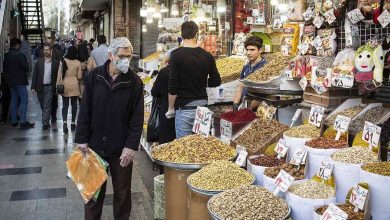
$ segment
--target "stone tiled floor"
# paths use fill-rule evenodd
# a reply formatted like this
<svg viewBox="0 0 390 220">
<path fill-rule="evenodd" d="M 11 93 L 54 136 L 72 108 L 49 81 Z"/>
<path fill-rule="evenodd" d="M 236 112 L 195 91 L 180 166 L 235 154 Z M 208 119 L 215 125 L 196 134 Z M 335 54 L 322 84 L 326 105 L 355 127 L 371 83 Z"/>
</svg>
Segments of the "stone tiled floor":
<svg viewBox="0 0 390 220">
<path fill-rule="evenodd" d="M 40 121 L 41 113 L 36 98 L 30 96 L 28 114 L 29 120 L 36 123 L 35 129 L 21 130 L 8 124 L 0 126 L 0 220 L 17 220 L 21 219 L 36 220 L 44 219 L 51 220 L 61 220 L 65 219 L 74 220 L 83 219 L 83 202 L 80 195 L 72 181 L 65 176 L 66 172 L 65 162 L 73 148 L 73 134 L 66 135 L 62 134 L 62 125 L 60 119 L 57 123 L 59 128 L 55 127 L 50 131 L 42 131 Z M 152 170 L 152 165 L 144 152 L 137 152 L 134 163 L 132 189 L 132 198 L 133 204 L 131 220 L 153 219 L 153 202 L 152 198 L 153 178 L 158 173 Z M 102 219 L 112 219 L 112 192 L 111 180 L 109 179 Z M 57 116 L 61 119 L 59 108 Z"/>
</svg>

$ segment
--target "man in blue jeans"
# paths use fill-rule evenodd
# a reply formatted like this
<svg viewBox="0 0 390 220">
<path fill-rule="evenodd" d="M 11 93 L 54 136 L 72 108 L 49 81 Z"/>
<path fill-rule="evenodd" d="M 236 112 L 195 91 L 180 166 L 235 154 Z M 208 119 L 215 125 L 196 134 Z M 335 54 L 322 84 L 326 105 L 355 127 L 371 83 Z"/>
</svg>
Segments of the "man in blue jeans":
<svg viewBox="0 0 390 220">
<path fill-rule="evenodd" d="M 192 129 L 194 122 L 197 106 L 205 106 L 208 102 L 206 87 L 218 87 L 221 83 L 221 79 L 217 69 L 215 61 L 212 55 L 201 48 L 197 46 L 198 27 L 194 21 L 187 21 L 182 24 L 181 29 L 181 33 L 183 40 L 183 47 L 179 48 L 172 52 L 170 64 L 171 71 L 169 76 L 168 89 L 170 110 L 174 107 L 176 111 L 175 116 L 176 138 L 180 138 L 192 134 Z"/>
<path fill-rule="evenodd" d="M 13 38 L 10 42 L 10 49 L 5 55 L 3 65 L 4 72 L 6 80 L 10 88 L 11 96 L 11 120 L 13 128 L 18 126 L 18 121 L 17 117 L 19 114 L 20 120 L 20 128 L 30 128 L 34 127 L 34 123 L 27 122 L 26 117 L 27 112 L 28 96 L 27 88 L 28 82 L 28 78 L 27 73 L 29 70 L 29 65 L 26 57 L 21 51 L 20 53 L 21 40 L 17 38 Z M 20 104 L 18 110 L 18 103 L 20 99 Z"/>
</svg>

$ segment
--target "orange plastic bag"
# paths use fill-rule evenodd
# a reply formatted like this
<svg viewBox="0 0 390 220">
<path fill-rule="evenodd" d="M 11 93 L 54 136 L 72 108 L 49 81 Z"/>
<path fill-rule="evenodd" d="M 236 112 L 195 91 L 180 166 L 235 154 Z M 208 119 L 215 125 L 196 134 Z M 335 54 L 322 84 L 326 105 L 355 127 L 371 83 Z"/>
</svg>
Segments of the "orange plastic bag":
<svg viewBox="0 0 390 220">
<path fill-rule="evenodd" d="M 81 151 L 77 147 L 72 153 L 68 160 L 66 161 L 66 165 L 68 170 L 68 174 L 72 180 L 76 185 L 85 203 L 87 203 L 93 198 L 95 193 L 99 191 L 103 183 L 107 180 L 108 176 L 105 167 L 102 163 L 103 160 L 94 152 L 90 148 L 85 158 Z"/>
</svg>

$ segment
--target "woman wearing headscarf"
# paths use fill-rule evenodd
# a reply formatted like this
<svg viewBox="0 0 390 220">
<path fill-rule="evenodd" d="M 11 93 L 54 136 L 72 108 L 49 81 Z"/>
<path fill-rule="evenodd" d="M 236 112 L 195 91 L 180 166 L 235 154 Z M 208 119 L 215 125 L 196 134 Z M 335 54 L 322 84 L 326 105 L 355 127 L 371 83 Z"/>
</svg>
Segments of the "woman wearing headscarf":
<svg viewBox="0 0 390 220">
<path fill-rule="evenodd" d="M 61 63 L 59 68 L 57 81 L 57 85 L 64 85 L 64 91 L 62 95 L 63 99 L 62 115 L 63 119 L 63 132 L 68 134 L 67 118 L 69 103 L 71 103 L 72 111 L 71 130 L 74 131 L 76 130 L 76 126 L 75 121 L 77 113 L 77 99 L 80 95 L 80 91 L 79 82 L 82 78 L 82 67 L 80 62 L 78 59 L 78 52 L 76 47 L 72 46 L 68 50 L 68 51 Z"/>
</svg>

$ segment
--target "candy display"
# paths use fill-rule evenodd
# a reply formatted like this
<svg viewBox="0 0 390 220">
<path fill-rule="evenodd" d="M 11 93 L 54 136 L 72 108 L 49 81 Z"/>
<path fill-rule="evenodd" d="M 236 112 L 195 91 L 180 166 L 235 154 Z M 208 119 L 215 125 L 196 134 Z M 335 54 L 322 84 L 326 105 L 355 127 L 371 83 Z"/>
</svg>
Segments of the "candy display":
<svg viewBox="0 0 390 220">
<path fill-rule="evenodd" d="M 390 111 L 390 108 L 382 107 L 383 106 L 378 106 L 373 108 L 372 108 L 367 111 L 363 114 L 357 117 L 356 119 L 352 121 L 349 127 L 349 130 L 352 135 L 356 135 L 359 131 L 363 130 L 365 122 L 366 121 L 373 123 L 375 123 L 380 119 L 386 114 Z"/>
<path fill-rule="evenodd" d="M 295 127 L 294 127 L 283 133 L 286 135 L 290 137 L 301 138 L 314 138 L 319 137 L 320 133 L 320 128 L 317 127 L 311 124 L 306 124 Z"/>
<path fill-rule="evenodd" d="M 374 162 L 378 161 L 377 155 L 370 150 L 366 148 L 358 147 L 352 147 L 350 148 L 342 149 L 336 152 L 331 155 L 331 158 L 335 161 L 352 164 L 361 164 L 369 162 Z"/>
<path fill-rule="evenodd" d="M 228 145 L 222 142 L 216 138 L 211 136 L 207 137 L 200 135 L 190 135 L 173 141 L 167 144 L 160 147 L 155 147 L 152 151 L 152 157 L 155 159 L 166 162 L 177 163 L 209 163 L 216 160 L 229 160 L 236 156 L 236 150 L 232 148 Z"/>
<path fill-rule="evenodd" d="M 209 203 L 209 210 L 218 217 L 225 220 L 231 220 L 244 219 L 248 220 L 269 219 L 286 219 L 289 210 L 287 202 L 275 196 L 267 190 L 261 187 L 252 186 L 248 186 L 237 189 L 227 191 L 212 197 Z"/>
<path fill-rule="evenodd" d="M 233 162 L 227 161 L 216 161 L 204 167 L 199 171 L 195 173 L 188 177 L 188 183 L 192 186 L 199 189 L 206 190 L 214 191 L 234 189 L 239 187 L 251 185 L 254 181 L 254 177 L 248 172 L 241 168 Z"/>
</svg>

